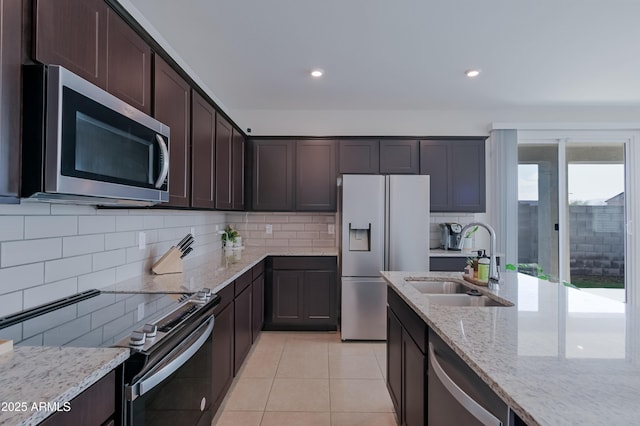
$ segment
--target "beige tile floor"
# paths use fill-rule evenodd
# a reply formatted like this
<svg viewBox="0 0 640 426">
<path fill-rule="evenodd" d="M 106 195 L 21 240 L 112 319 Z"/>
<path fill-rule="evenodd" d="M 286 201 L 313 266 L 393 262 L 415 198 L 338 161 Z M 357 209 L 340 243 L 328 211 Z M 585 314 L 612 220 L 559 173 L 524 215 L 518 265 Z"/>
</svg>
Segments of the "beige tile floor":
<svg viewBox="0 0 640 426">
<path fill-rule="evenodd" d="M 216 426 L 353 426 L 357 425 L 378 426 L 396 426 L 392 403 L 385 384 L 386 356 L 384 343 L 342 342 L 339 333 L 324 333 L 263 332 L 257 340 L 229 391 L 212 424 Z"/>
</svg>

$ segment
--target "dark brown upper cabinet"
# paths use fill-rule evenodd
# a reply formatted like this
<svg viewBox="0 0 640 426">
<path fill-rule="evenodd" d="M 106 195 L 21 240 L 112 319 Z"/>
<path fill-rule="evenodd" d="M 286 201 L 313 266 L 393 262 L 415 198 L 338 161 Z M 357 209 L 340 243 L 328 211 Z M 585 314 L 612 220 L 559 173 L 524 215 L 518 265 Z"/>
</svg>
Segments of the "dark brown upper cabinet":
<svg viewBox="0 0 640 426">
<path fill-rule="evenodd" d="M 192 95 L 192 109 L 191 140 L 192 148 L 191 152 L 192 158 L 192 173 L 191 206 L 201 208 L 215 208 L 215 143 L 216 113 L 214 108 L 201 96 L 193 90 Z"/>
<path fill-rule="evenodd" d="M 486 212 L 485 142 L 485 138 L 474 138 L 462 139 L 430 140 L 420 140 L 420 173 L 430 175 L 431 199 L 431 204 L 430 208 L 432 212 Z"/>
<path fill-rule="evenodd" d="M 232 182 L 232 210 L 244 210 L 245 206 L 244 198 L 245 196 L 245 161 L 246 143 L 245 138 L 239 131 L 234 128 L 232 138 L 232 172 L 231 176 Z"/>
<path fill-rule="evenodd" d="M 420 162 L 419 155 L 419 140 L 380 140 L 380 174 L 418 174 Z"/>
<path fill-rule="evenodd" d="M 107 27 L 108 31 L 107 42 L 107 77 L 106 90 L 136 108 L 151 115 L 151 48 L 133 29 L 112 10 L 108 8 L 107 19 Z"/>
<path fill-rule="evenodd" d="M 21 94 L 22 14 L 23 1 L 19 0 L 0 0 L 0 203 L 18 203 L 20 180 L 20 130 Z"/>
<path fill-rule="evenodd" d="M 342 174 L 378 174 L 380 170 L 380 145 L 378 140 L 353 139 L 355 140 L 341 140 L 339 143 L 339 172 Z"/>
<path fill-rule="evenodd" d="M 293 174 L 295 142 L 291 140 L 261 140 L 252 140 L 251 154 L 252 158 L 252 206 L 254 210 L 265 211 L 292 211 L 294 207 L 293 198 Z"/>
<path fill-rule="evenodd" d="M 298 140 L 296 144 L 296 169 L 295 192 L 295 205 L 297 211 L 336 211 L 336 141 L 330 140 Z"/>
<path fill-rule="evenodd" d="M 102 88 L 107 88 L 107 21 L 108 7 L 103 0 L 35 0 L 35 59 L 43 63 L 60 65 L 75 73 Z"/>
<path fill-rule="evenodd" d="M 233 151 L 232 147 L 233 137 L 232 139 L 233 129 L 230 123 L 222 116 L 218 115 L 216 126 L 216 177 L 215 181 L 216 191 L 216 197 L 215 208 L 227 210 L 232 209 L 232 180 L 231 176 L 232 172 L 232 155 Z"/>
<path fill-rule="evenodd" d="M 154 105 L 155 117 L 160 121 L 170 127 L 170 141 L 169 145 L 170 159 L 169 182 L 169 193 L 170 197 L 167 206 L 188 207 L 190 200 L 190 157 L 189 153 L 190 101 L 190 94 L 191 90 L 189 84 L 183 79 L 163 60 L 155 54 L 154 93 Z"/>
</svg>

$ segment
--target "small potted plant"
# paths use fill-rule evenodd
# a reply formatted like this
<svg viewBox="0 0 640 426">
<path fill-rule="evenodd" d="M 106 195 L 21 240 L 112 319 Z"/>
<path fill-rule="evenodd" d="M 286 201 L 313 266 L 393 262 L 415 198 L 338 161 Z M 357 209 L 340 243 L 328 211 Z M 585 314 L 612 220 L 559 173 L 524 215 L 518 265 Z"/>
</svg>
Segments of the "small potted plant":
<svg viewBox="0 0 640 426">
<path fill-rule="evenodd" d="M 231 248 L 236 244 L 239 237 L 239 232 L 231 227 L 230 225 L 227 225 L 224 230 L 225 231 L 220 231 L 221 235 L 221 239 L 225 248 Z"/>
<path fill-rule="evenodd" d="M 464 237 L 463 250 L 469 252 L 467 251 L 471 251 L 473 244 L 473 240 L 472 235 L 478 230 L 478 226 L 474 226 L 473 228 L 468 230 L 465 234 Z"/>
</svg>

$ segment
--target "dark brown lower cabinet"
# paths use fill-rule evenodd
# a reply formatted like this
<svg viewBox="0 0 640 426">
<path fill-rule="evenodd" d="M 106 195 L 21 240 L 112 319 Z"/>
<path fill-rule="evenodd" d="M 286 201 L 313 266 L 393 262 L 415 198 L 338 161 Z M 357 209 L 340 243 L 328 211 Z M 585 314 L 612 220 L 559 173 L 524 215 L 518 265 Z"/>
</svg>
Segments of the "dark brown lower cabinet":
<svg viewBox="0 0 640 426">
<path fill-rule="evenodd" d="M 285 257 L 272 257 L 268 259 L 265 289 L 265 330 L 337 330 L 337 258 L 332 256 L 320 256 L 316 257 L 302 256 L 289 256 Z"/>
<path fill-rule="evenodd" d="M 121 417 L 120 413 L 116 413 L 117 409 L 122 409 L 116 401 L 116 395 L 121 393 L 117 391 L 117 385 L 122 386 L 122 367 L 119 367 L 112 371 L 72 400 L 70 402 L 70 410 L 57 412 L 45 419 L 40 425 L 49 426 L 85 425 L 90 426 L 94 425 L 97 426 L 108 424 L 120 423 Z"/>
<path fill-rule="evenodd" d="M 389 289 L 388 296 L 387 325 L 388 329 L 387 348 L 387 384 L 400 425 L 413 426 L 426 425 L 427 389 L 426 377 L 427 365 L 427 358 L 425 352 L 428 336 L 428 329 L 425 323 L 406 304 L 396 293 Z"/>
<path fill-rule="evenodd" d="M 252 340 L 254 343 L 261 331 L 262 331 L 264 319 L 264 285 L 265 281 L 264 277 L 264 273 L 261 272 L 257 277 L 253 279 L 251 290 L 252 292 Z"/>
<path fill-rule="evenodd" d="M 235 316 L 234 325 L 234 373 L 237 374 L 251 347 L 252 343 L 252 298 L 251 275 L 251 270 L 236 281 L 236 296 L 234 302 L 234 318 Z M 241 290 L 237 289 L 242 285 L 240 282 L 248 274 L 248 284 Z"/>
<path fill-rule="evenodd" d="M 230 293 L 226 298 L 221 294 L 222 300 L 214 312 L 215 319 L 213 335 L 212 358 L 213 367 L 212 372 L 213 392 L 212 411 L 214 414 L 222 402 L 233 380 L 234 374 L 234 314 L 233 291 L 233 285 L 229 285 Z"/>
<path fill-rule="evenodd" d="M 402 325 L 391 309 L 387 306 L 387 386 L 394 406 L 394 410 L 398 417 L 398 422 L 402 425 L 402 409 L 401 405 L 402 387 Z"/>
</svg>

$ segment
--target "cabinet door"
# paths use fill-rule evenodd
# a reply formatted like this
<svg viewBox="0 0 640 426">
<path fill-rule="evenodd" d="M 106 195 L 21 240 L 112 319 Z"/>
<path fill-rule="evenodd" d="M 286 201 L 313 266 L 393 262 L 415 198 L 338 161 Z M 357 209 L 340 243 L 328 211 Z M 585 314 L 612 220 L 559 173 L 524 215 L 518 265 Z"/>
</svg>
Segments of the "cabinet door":
<svg viewBox="0 0 640 426">
<path fill-rule="evenodd" d="M 379 159 L 380 157 L 379 140 L 342 140 L 339 145 L 340 149 L 339 155 L 340 159 L 339 172 L 343 174 L 375 174 L 379 173 L 379 168 L 380 164 Z"/>
<path fill-rule="evenodd" d="M 426 390 L 426 375 L 427 367 L 426 358 L 418 346 L 407 333 L 403 329 L 402 344 L 403 374 L 402 399 L 403 403 L 402 415 L 403 419 L 403 424 L 409 426 L 421 426 L 425 424 Z"/>
<path fill-rule="evenodd" d="M 272 287 L 272 316 L 271 321 L 275 323 L 294 324 L 301 323 L 303 319 L 303 293 L 304 271 L 276 271 L 274 270 L 272 274 L 273 278 Z"/>
<path fill-rule="evenodd" d="M 191 130 L 192 158 L 192 171 L 191 206 L 202 208 L 215 208 L 215 140 L 216 113 L 213 107 L 202 97 L 198 93 L 192 92 L 192 126 Z"/>
<path fill-rule="evenodd" d="M 380 173 L 387 174 L 419 174 L 419 147 L 418 140 L 380 140 Z"/>
<path fill-rule="evenodd" d="M 35 0 L 35 59 L 43 63 L 60 65 L 104 89 L 107 84 L 107 19 L 108 7 L 103 0 Z"/>
<path fill-rule="evenodd" d="M 0 203 L 18 203 L 20 180 L 20 135 L 21 91 L 22 15 L 22 0 L 0 0 Z"/>
<path fill-rule="evenodd" d="M 332 324 L 336 322 L 336 285 L 336 273 L 333 271 L 304 271 L 304 277 L 303 300 L 303 317 L 306 324 Z"/>
<path fill-rule="evenodd" d="M 151 114 L 151 48 L 133 29 L 112 10 L 108 8 L 107 19 L 107 77 L 106 90 L 131 105 L 147 114 Z"/>
<path fill-rule="evenodd" d="M 454 162 L 451 166 L 454 172 L 451 176 L 452 196 L 452 202 L 456 211 L 463 212 L 486 212 L 486 204 L 485 144 L 485 140 L 462 140 L 451 142 L 451 158 Z"/>
<path fill-rule="evenodd" d="M 231 186 L 232 182 L 231 178 L 232 168 L 232 127 L 226 119 L 219 114 L 216 123 L 216 209 L 232 209 L 232 191 Z"/>
<path fill-rule="evenodd" d="M 386 376 L 388 389 L 398 418 L 399 424 L 402 424 L 402 412 L 401 408 L 402 394 L 402 325 L 391 309 L 387 306 L 387 344 L 386 348 L 387 360 L 387 372 Z"/>
<path fill-rule="evenodd" d="M 234 340 L 235 353 L 234 354 L 234 372 L 236 375 L 251 347 L 252 343 L 252 295 L 251 286 L 249 286 L 237 296 L 234 301 L 235 316 L 234 327 L 235 327 Z"/>
<path fill-rule="evenodd" d="M 233 380 L 234 374 L 234 305 L 231 303 L 215 316 L 215 323 L 213 333 L 212 360 L 213 367 L 212 371 L 213 393 L 212 411 L 215 412 L 222 402 Z"/>
<path fill-rule="evenodd" d="M 190 88 L 187 82 L 183 79 L 163 60 L 155 54 L 155 76 L 154 105 L 155 117 L 160 121 L 170 127 L 170 141 L 169 145 L 170 159 L 169 184 L 170 201 L 166 205 L 173 206 L 188 207 L 190 200 L 190 163 L 189 146 L 190 108 Z"/>
<path fill-rule="evenodd" d="M 264 315 L 264 274 L 262 274 L 252 281 L 252 341 L 255 341 L 263 327 Z"/>
<path fill-rule="evenodd" d="M 232 210 L 244 210 L 245 206 L 244 200 L 245 192 L 245 158 L 246 144 L 244 136 L 236 129 L 233 129 L 232 144 L 232 171 L 231 175 L 232 183 Z"/>
<path fill-rule="evenodd" d="M 424 175 L 430 175 L 430 212 L 441 212 L 452 211 L 451 186 L 452 171 L 450 165 L 453 163 L 450 158 L 451 152 L 447 141 L 425 140 L 420 142 L 420 173 Z"/>
<path fill-rule="evenodd" d="M 296 194 L 295 198 L 296 210 L 301 211 L 336 211 L 336 142 L 331 140 L 299 140 L 296 144 Z"/>
<path fill-rule="evenodd" d="M 253 210 L 272 211 L 291 211 L 293 207 L 293 174 L 294 142 L 289 140 L 261 140 L 253 141 L 252 148 L 253 167 L 252 196 Z"/>
</svg>

